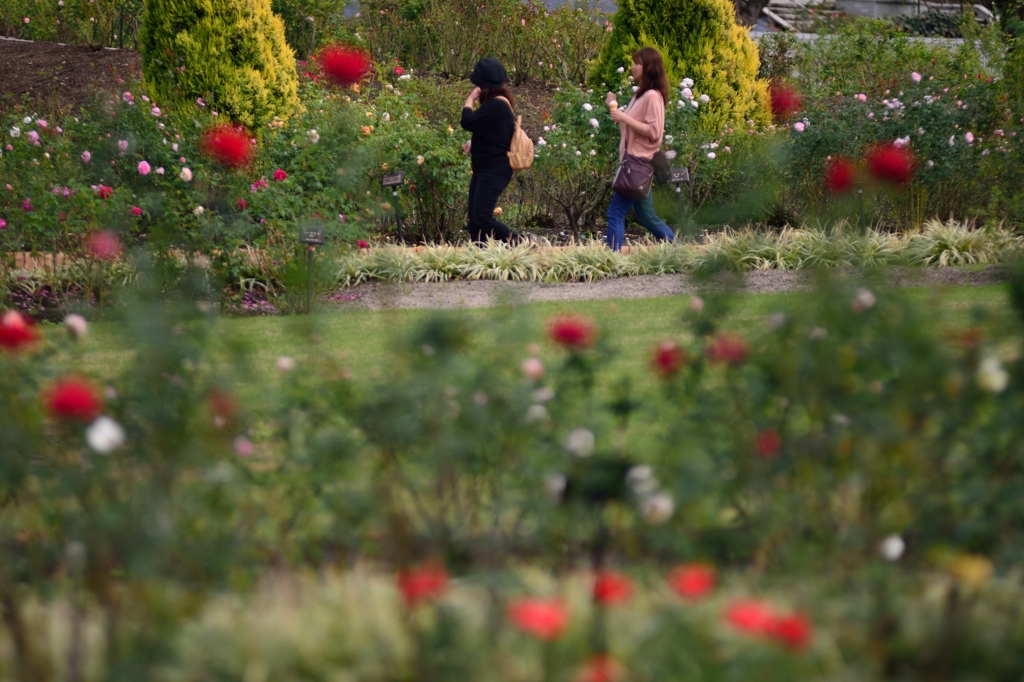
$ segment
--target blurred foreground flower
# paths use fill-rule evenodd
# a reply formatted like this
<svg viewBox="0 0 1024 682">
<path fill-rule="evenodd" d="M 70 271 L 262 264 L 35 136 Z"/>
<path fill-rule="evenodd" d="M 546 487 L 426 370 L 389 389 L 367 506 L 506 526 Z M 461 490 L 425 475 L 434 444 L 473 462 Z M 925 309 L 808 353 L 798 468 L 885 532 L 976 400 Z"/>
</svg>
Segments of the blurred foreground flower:
<svg viewBox="0 0 1024 682">
<path fill-rule="evenodd" d="M 85 422 L 89 422 L 96 418 L 102 410 L 103 404 L 101 396 L 89 382 L 76 377 L 66 377 L 56 381 L 47 388 L 44 393 L 44 404 L 47 411 L 50 415 L 59 419 Z"/>
<path fill-rule="evenodd" d="M 979 387 L 984 390 L 993 393 L 1000 393 L 1007 387 L 1009 379 L 1009 375 L 1002 367 L 998 359 L 990 356 L 983 359 L 979 365 L 977 373 L 977 382 Z"/>
<path fill-rule="evenodd" d="M 443 595 L 447 588 L 449 578 L 444 568 L 436 565 L 429 565 L 411 569 L 402 570 L 398 577 L 398 587 L 408 605 L 413 608 L 424 601 L 436 599 Z"/>
<path fill-rule="evenodd" d="M 16 311 L 6 311 L 0 317 L 0 347 L 10 351 L 17 351 L 33 343 L 38 339 L 38 335 L 28 319 Z"/>
<path fill-rule="evenodd" d="M 568 613 L 563 603 L 558 598 L 518 598 L 509 603 L 507 610 L 508 618 L 517 628 L 529 635 L 545 641 L 549 641 L 559 638 L 564 631 L 568 624 Z"/>
<path fill-rule="evenodd" d="M 869 151 L 866 159 L 868 171 L 876 180 L 898 185 L 902 185 L 909 182 L 913 174 L 915 164 L 912 152 L 907 147 L 898 147 L 894 144 L 889 143 L 876 146 Z"/>
<path fill-rule="evenodd" d="M 772 115 L 777 120 L 783 120 L 787 119 L 801 109 L 801 99 L 795 89 L 791 86 L 783 82 L 773 81 L 769 86 Z"/>
<path fill-rule="evenodd" d="M 625 672 L 622 665 L 606 654 L 596 654 L 587 661 L 574 678 L 574 682 L 618 682 L 624 678 Z"/>
<path fill-rule="evenodd" d="M 208 129 L 204 132 L 200 141 L 200 147 L 203 153 L 228 168 L 235 169 L 245 167 L 252 161 L 255 150 L 250 140 L 250 136 L 244 129 L 227 124 L 221 124 Z"/>
<path fill-rule="evenodd" d="M 86 430 L 86 441 L 93 450 L 100 454 L 107 454 L 120 447 L 125 443 L 126 438 L 124 428 L 110 417 L 102 415 L 94 420 Z"/>
<path fill-rule="evenodd" d="M 856 178 L 856 167 L 852 160 L 842 156 L 836 156 L 827 165 L 825 171 L 825 186 L 828 191 L 833 194 L 841 194 L 850 191 L 854 186 Z"/>
<path fill-rule="evenodd" d="M 64 324 L 65 326 L 74 338 L 81 338 L 87 335 L 88 328 L 88 324 L 85 318 L 78 314 L 70 314 L 64 318 Z"/>
<path fill-rule="evenodd" d="M 633 593 L 633 583 L 626 575 L 611 571 L 600 571 L 596 578 L 593 591 L 593 598 L 594 602 L 605 605 L 622 603 L 629 600 Z"/>
<path fill-rule="evenodd" d="M 708 343 L 707 350 L 708 359 L 714 363 L 726 363 L 732 366 L 738 366 L 745 361 L 749 353 L 749 346 L 744 339 L 729 335 L 720 335 L 715 337 Z"/>
<path fill-rule="evenodd" d="M 676 375 L 685 363 L 686 357 L 684 351 L 674 341 L 667 341 L 660 343 L 656 348 L 652 360 L 652 365 L 656 373 L 665 378 L 670 378 Z"/>
<path fill-rule="evenodd" d="M 595 338 L 595 331 L 593 323 L 589 319 L 578 316 L 557 316 L 548 321 L 548 331 L 550 339 L 558 344 L 571 349 L 583 349 L 593 345 Z"/>
<path fill-rule="evenodd" d="M 756 453 L 759 457 L 767 459 L 773 458 L 780 452 L 782 445 L 782 440 L 778 432 L 773 429 L 764 429 L 758 433 L 754 444 Z"/>
<path fill-rule="evenodd" d="M 810 618 L 803 614 L 796 613 L 790 615 L 774 619 L 768 633 L 772 638 L 780 642 L 789 649 L 795 652 L 805 650 L 809 644 L 813 634 L 813 626 Z"/>
<path fill-rule="evenodd" d="M 326 76 L 335 83 L 345 86 L 351 85 L 359 82 L 369 73 L 371 65 L 369 54 L 364 50 L 346 46 L 334 45 L 324 48 L 320 54 L 319 59 Z"/>
<path fill-rule="evenodd" d="M 119 238 L 116 233 L 109 231 L 100 231 L 93 233 L 86 238 L 85 243 L 86 250 L 94 257 L 100 260 L 111 261 L 117 258 L 121 250 L 121 246 Z"/>
<path fill-rule="evenodd" d="M 700 563 L 692 563 L 679 566 L 672 570 L 668 577 L 668 581 L 673 590 L 686 599 L 698 599 L 709 593 L 714 589 L 717 579 L 716 569 L 711 565 Z"/>
<path fill-rule="evenodd" d="M 774 610 L 770 604 L 755 600 L 738 600 L 729 605 L 724 614 L 725 620 L 734 627 L 750 634 L 764 635 L 769 633 L 775 619 Z"/>
</svg>

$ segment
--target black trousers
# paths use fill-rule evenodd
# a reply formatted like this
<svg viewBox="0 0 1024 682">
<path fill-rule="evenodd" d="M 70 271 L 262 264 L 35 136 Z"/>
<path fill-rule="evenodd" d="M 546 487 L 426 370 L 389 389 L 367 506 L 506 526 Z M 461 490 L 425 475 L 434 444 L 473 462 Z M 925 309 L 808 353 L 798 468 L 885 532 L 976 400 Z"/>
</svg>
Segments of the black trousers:
<svg viewBox="0 0 1024 682">
<path fill-rule="evenodd" d="M 468 230 L 472 242 L 486 242 L 487 238 L 515 243 L 523 240 L 522 236 L 494 217 L 493 212 L 501 195 L 511 181 L 513 172 L 508 164 L 501 164 L 473 173 L 469 189 L 468 208 Z"/>
</svg>

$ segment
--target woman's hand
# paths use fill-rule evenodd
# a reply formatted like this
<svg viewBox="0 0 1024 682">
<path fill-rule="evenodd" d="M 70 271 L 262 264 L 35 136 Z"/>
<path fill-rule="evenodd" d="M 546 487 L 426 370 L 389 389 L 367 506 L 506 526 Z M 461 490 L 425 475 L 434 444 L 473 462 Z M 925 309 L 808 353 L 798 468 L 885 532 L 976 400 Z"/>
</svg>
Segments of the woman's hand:
<svg viewBox="0 0 1024 682">
<path fill-rule="evenodd" d="M 468 140 L 462 145 L 462 149 L 464 153 L 470 153 L 472 140 L 470 140 L 472 139 Z"/>
<path fill-rule="evenodd" d="M 481 90 L 479 87 L 475 87 L 469 94 L 465 102 L 464 107 L 471 108 L 480 99 Z"/>
<path fill-rule="evenodd" d="M 605 98 L 605 105 L 611 107 L 613 102 L 617 102 L 617 96 L 613 92 L 608 92 Z"/>
<path fill-rule="evenodd" d="M 617 123 L 623 123 L 630 119 L 629 115 L 620 110 L 616 108 L 617 109 L 611 109 L 609 113 L 612 120 Z"/>
</svg>

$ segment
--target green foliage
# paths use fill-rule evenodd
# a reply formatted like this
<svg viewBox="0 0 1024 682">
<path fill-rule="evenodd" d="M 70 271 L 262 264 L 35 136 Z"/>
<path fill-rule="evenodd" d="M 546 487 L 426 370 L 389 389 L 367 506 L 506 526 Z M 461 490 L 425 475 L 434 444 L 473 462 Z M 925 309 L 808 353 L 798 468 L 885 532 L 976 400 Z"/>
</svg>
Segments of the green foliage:
<svg viewBox="0 0 1024 682">
<path fill-rule="evenodd" d="M 466 78 L 479 58 L 490 55 L 505 64 L 511 83 L 519 84 L 529 79 L 581 83 L 586 79 L 588 63 L 597 55 L 604 33 L 603 16 L 592 2 L 574 1 L 549 10 L 543 3 L 503 0 L 488 4 L 486 13 L 473 0 L 370 0 L 361 4 L 358 33 L 380 64 L 395 63 L 452 78 Z"/>
<path fill-rule="evenodd" d="M 25 40 L 48 41 L 72 44 L 86 44 L 95 49 L 110 47 L 139 49 L 139 28 L 144 0 L 66 0 L 42 3 L 31 0 L 6 0 L 0 7 L 0 34 Z"/>
<path fill-rule="evenodd" d="M 897 17 L 893 23 L 901 29 L 912 35 L 921 36 L 956 38 L 963 38 L 962 24 L 966 21 L 975 22 L 973 11 L 951 14 L 935 10 L 931 10 L 920 14 Z"/>
<path fill-rule="evenodd" d="M 713 135 L 730 126 L 751 119 L 758 123 L 767 123 L 768 115 L 767 83 L 758 80 L 758 57 L 756 48 L 745 28 L 736 23 L 733 5 L 725 0 L 674 0 L 667 2 L 653 2 L 649 0 L 627 0 L 619 4 L 611 34 L 605 43 L 590 79 L 594 85 L 615 82 L 617 68 L 630 68 L 632 52 L 647 46 L 657 48 L 664 60 L 670 86 L 686 78 L 694 79 L 694 91 L 709 95 L 710 99 L 700 118 L 699 129 Z"/>
<path fill-rule="evenodd" d="M 293 52 L 286 43 L 283 23 L 271 11 L 270 0 L 146 0 L 140 49 L 146 88 L 162 101 L 204 99 L 213 108 L 234 121 L 256 131 L 276 117 L 289 118 L 298 107 L 297 82 Z"/>
</svg>

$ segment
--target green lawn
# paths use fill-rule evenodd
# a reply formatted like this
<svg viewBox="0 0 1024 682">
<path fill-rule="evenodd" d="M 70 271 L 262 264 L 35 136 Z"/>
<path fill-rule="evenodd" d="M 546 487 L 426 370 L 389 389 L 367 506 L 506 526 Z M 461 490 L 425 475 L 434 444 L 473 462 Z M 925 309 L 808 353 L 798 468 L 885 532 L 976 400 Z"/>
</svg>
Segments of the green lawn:
<svg viewBox="0 0 1024 682">
<path fill-rule="evenodd" d="M 349 311 L 324 311 L 311 316 L 222 318 L 216 332 L 223 344 L 242 343 L 249 368 L 257 375 L 264 371 L 273 374 L 277 356 L 291 356 L 300 362 L 310 354 L 331 355 L 349 367 L 356 381 L 371 380 L 389 366 L 395 342 L 437 311 L 417 310 Z M 632 374 L 638 376 L 645 372 L 650 350 L 660 339 L 683 338 L 680 320 L 689 300 L 689 296 L 626 300 L 622 299 L 575 302 L 549 302 L 442 313 L 454 317 L 466 316 L 481 333 L 478 343 L 508 353 L 509 360 L 518 363 L 526 354 L 527 343 L 544 341 L 544 322 L 553 314 L 572 313 L 589 316 L 597 322 L 603 339 L 615 352 L 611 375 Z M 998 338 L 1014 331 L 1015 319 L 1002 286 L 906 289 L 906 293 L 933 313 L 937 324 L 946 329 L 978 325 Z M 101 378 L 115 376 L 131 357 L 127 337 L 120 323 L 94 323 L 78 354 L 58 354 L 57 363 Z M 728 318 L 727 326 L 738 331 L 757 331 L 771 313 L 813 302 L 813 293 L 777 293 L 740 295 Z M 542 357 L 556 353 L 549 345 L 541 343 Z M 60 330 L 49 327 L 47 335 L 60 334 Z"/>
</svg>

